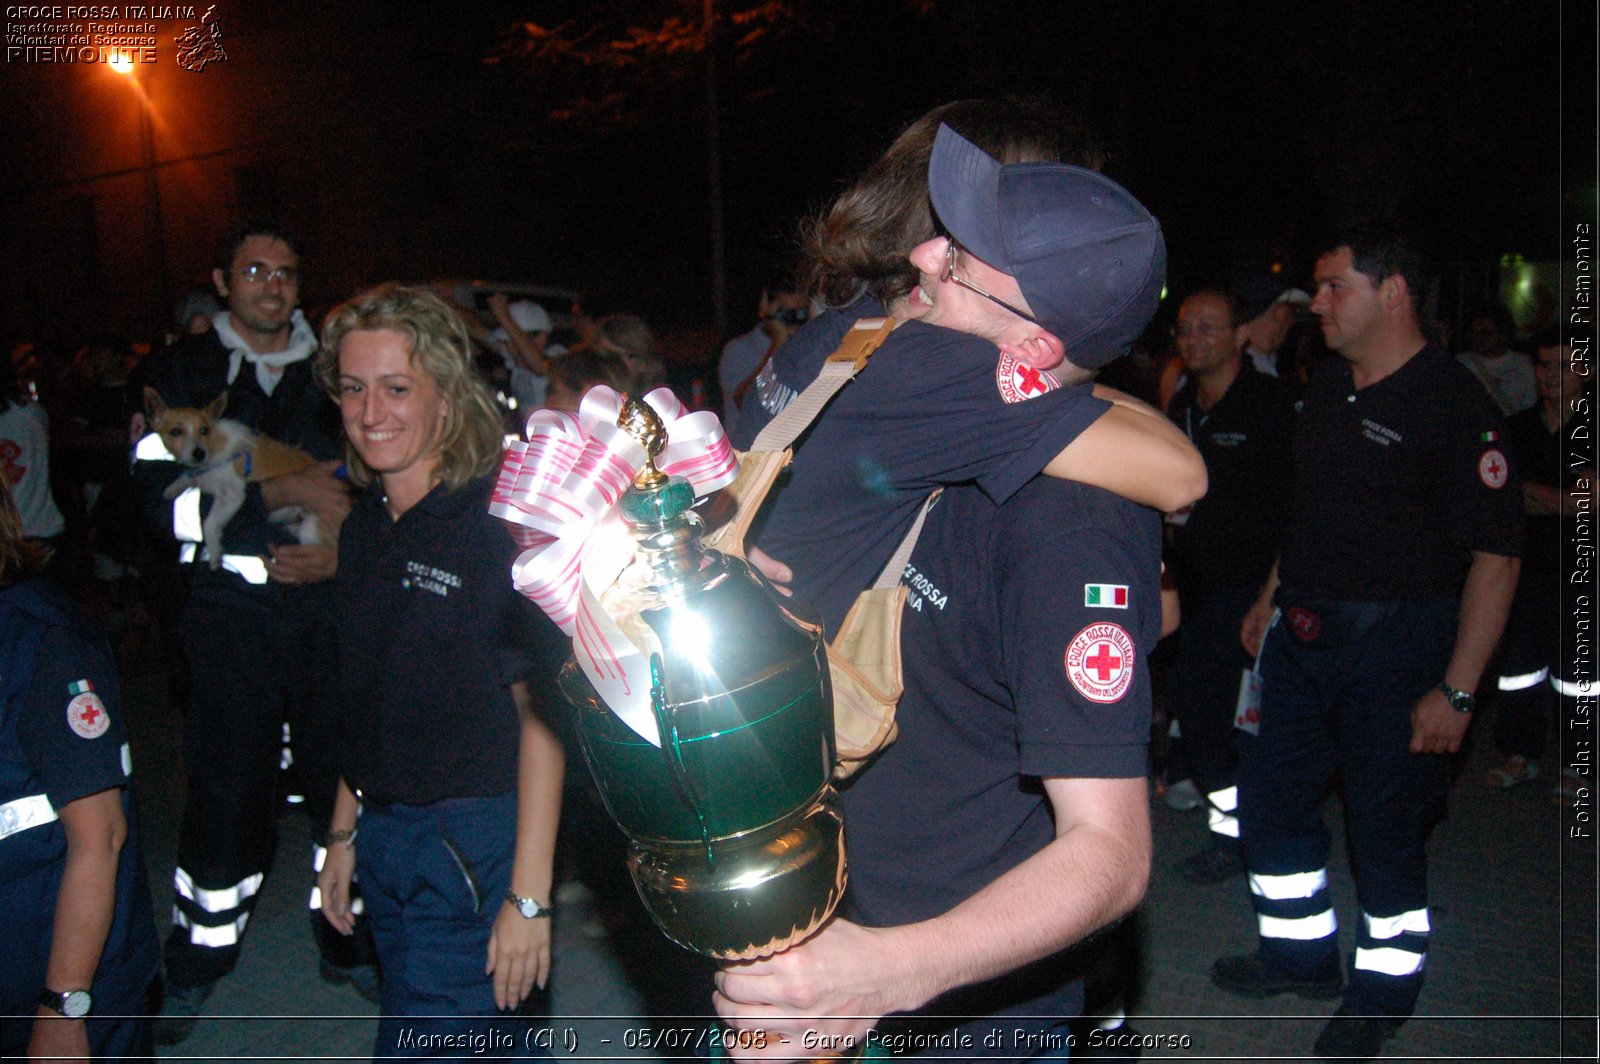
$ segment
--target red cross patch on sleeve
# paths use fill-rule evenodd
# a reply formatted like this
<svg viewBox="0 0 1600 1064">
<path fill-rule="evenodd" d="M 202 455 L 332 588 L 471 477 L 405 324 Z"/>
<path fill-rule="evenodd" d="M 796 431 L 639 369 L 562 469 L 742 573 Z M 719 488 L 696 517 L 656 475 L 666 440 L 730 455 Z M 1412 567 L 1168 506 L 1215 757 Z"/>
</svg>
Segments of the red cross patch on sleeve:
<svg viewBox="0 0 1600 1064">
<path fill-rule="evenodd" d="M 1487 487 L 1498 490 L 1504 486 L 1508 477 L 1508 462 L 1500 450 L 1492 448 L 1483 453 L 1478 464 L 1478 473 L 1481 480 Z"/>
<path fill-rule="evenodd" d="M 67 718 L 69 726 L 74 733 L 83 739 L 94 739 L 105 733 L 109 726 L 109 717 L 103 702 L 91 690 L 72 697 L 67 708 Z"/>
<path fill-rule="evenodd" d="M 1086 627 L 1076 635 L 1065 652 L 1065 671 L 1074 688 L 1088 700 L 1098 703 L 1111 703 L 1120 700 L 1130 688 L 1133 679 L 1135 651 L 1131 638 L 1122 627 L 1113 623 L 1096 623 Z"/>
<path fill-rule="evenodd" d="M 1006 404 L 1013 404 L 1060 388 L 1060 382 L 1047 371 L 1037 370 L 1020 362 L 1012 356 L 1002 354 L 997 365 L 996 380 L 1001 397 Z"/>
</svg>

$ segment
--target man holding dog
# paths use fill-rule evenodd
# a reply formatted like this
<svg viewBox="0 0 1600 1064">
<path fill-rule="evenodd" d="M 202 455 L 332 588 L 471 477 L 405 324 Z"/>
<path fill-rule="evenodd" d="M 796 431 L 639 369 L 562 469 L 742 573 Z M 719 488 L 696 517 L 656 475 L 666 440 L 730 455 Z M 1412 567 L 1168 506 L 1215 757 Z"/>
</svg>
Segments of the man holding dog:
<svg viewBox="0 0 1600 1064">
<path fill-rule="evenodd" d="M 222 559 L 208 559 L 199 545 L 202 499 L 193 489 L 167 504 L 160 496 L 179 471 L 157 437 L 148 435 L 138 446 L 136 469 L 152 524 L 174 529 L 190 587 L 179 625 L 192 685 L 183 741 L 188 788 L 178 847 L 174 924 L 165 947 L 166 993 L 156 1039 L 168 1045 L 188 1037 L 206 997 L 237 962 L 241 940 L 275 845 L 278 777 L 285 724 L 292 730 L 294 755 L 319 852 L 337 778 L 323 764 L 330 752 L 324 734 L 337 709 L 330 704 L 332 584 L 338 556 L 330 540 L 351 507 L 345 483 L 338 475 L 338 416 L 313 377 L 314 334 L 299 307 L 300 259 L 293 239 L 271 223 L 251 221 L 221 243 L 212 279 L 226 306 L 206 333 L 190 337 L 147 362 L 146 381 L 169 406 L 203 408 L 225 392 L 227 417 L 320 459 L 303 472 L 248 485 L 244 506 L 225 528 Z M 312 901 L 312 925 L 323 951 L 322 976 L 376 996 L 377 978 L 365 940 L 328 935 Z M 319 516 L 331 543 L 290 543 L 266 515 L 283 506 L 298 506 Z"/>
</svg>

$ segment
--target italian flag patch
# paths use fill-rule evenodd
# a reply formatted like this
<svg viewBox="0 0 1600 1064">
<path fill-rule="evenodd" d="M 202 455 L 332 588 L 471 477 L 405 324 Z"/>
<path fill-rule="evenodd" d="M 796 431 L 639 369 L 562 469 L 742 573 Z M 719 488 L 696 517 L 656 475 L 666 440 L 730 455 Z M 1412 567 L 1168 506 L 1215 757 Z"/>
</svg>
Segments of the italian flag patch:
<svg viewBox="0 0 1600 1064">
<path fill-rule="evenodd" d="M 70 695 L 78 695 L 88 693 L 93 691 L 93 685 L 87 678 L 68 684 L 68 690 Z"/>
<path fill-rule="evenodd" d="M 1128 609 L 1128 586 L 1112 584 L 1086 584 L 1084 605 L 1088 607 Z"/>
</svg>

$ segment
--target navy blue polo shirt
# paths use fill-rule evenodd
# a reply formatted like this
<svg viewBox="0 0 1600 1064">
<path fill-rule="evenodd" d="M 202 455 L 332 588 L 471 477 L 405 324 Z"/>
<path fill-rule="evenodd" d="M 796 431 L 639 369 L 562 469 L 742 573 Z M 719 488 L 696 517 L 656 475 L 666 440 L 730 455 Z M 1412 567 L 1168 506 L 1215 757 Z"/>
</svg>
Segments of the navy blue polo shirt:
<svg viewBox="0 0 1600 1064">
<path fill-rule="evenodd" d="M 1515 557 L 1522 548 L 1523 505 L 1520 481 L 1510 460 L 1504 419 L 1479 382 L 1452 358 L 1430 343 L 1391 375 L 1357 391 L 1349 362 L 1339 358 L 1325 360 L 1308 383 L 1296 434 L 1291 515 L 1279 572 L 1283 584 L 1333 600 L 1382 602 L 1433 601 L 1458 597 L 1472 551 Z"/>
<path fill-rule="evenodd" d="M 1230 387 L 1208 412 L 1200 409 L 1196 401 L 1197 385 L 1191 380 L 1169 402 L 1168 417 L 1186 433 L 1203 456 L 1210 486 L 1175 534 L 1175 571 L 1181 588 L 1259 587 L 1265 580 L 1281 546 L 1290 490 L 1290 460 L 1294 415 L 1288 390 L 1279 380 L 1258 371 L 1246 358 Z"/>
<path fill-rule="evenodd" d="M 109 1014 L 142 1006 L 143 993 L 159 966 L 159 950 L 140 845 L 137 817 L 127 794 L 131 769 L 124 702 L 110 648 L 84 612 L 46 581 L 32 580 L 9 591 L 26 609 L 29 594 L 44 600 L 77 625 L 51 624 L 39 638 L 31 683 L 14 699 L 15 739 L 33 777 L 25 791 L 45 794 L 53 810 L 112 788 L 119 789 L 127 832 L 116 874 L 116 905 L 91 989 Z M 25 913 L 8 913 L 8 930 L 18 937 L 8 943 L 0 970 L 5 1011 L 33 1011 L 43 984 L 52 935 L 52 911 L 31 908 Z M 0 864 L 10 863 L 4 887 L 13 899 L 40 888 L 53 905 L 66 855 L 65 828 L 57 822 L 31 828 L 0 842 Z M 59 857 L 46 866 L 37 863 L 39 855 L 58 845 Z M 21 794 L 0 793 L 0 804 L 18 798 Z"/>
<path fill-rule="evenodd" d="M 821 621 L 830 640 L 856 597 L 873 583 L 909 528 L 928 493 L 939 487 L 973 481 L 998 502 L 1009 498 L 1111 406 L 1084 386 L 1061 387 L 1055 379 L 1009 363 L 991 341 L 911 320 L 894 331 L 859 374 L 836 395 L 800 443 L 786 481 L 781 483 L 752 542 L 793 570 L 794 606 Z M 738 441 L 746 445 L 792 396 L 809 385 L 854 320 L 883 314 L 877 302 L 865 299 L 848 310 L 821 314 L 780 348 L 742 406 Z"/>
<path fill-rule="evenodd" d="M 358 502 L 342 528 L 337 582 L 340 683 L 347 734 L 343 775 L 364 797 L 381 802 L 421 805 L 447 798 L 496 796 L 515 788 L 521 724 L 508 685 L 534 676 L 537 607 L 513 589 L 510 573 L 518 550 L 504 524 L 486 513 L 494 478 L 488 476 L 450 492 L 441 484 L 395 522 L 386 511 L 380 485 L 376 480 Z"/>
<path fill-rule="evenodd" d="M 1055 835 L 1052 811 L 1038 780 L 1048 777 L 1139 778 L 1146 774 L 1151 698 L 1148 653 L 1160 636 L 1160 523 L 1158 515 L 1101 489 L 1038 477 L 1000 507 L 974 487 L 950 488 L 933 508 L 902 582 L 909 588 L 902 632 L 905 691 L 898 708 L 899 739 L 844 788 L 850 915 L 868 926 L 894 926 L 943 914 L 1049 844 Z M 1048 1015 L 1075 1015 L 1076 993 L 1057 964 L 1045 981 L 1006 977 L 934 1009 Z"/>
</svg>

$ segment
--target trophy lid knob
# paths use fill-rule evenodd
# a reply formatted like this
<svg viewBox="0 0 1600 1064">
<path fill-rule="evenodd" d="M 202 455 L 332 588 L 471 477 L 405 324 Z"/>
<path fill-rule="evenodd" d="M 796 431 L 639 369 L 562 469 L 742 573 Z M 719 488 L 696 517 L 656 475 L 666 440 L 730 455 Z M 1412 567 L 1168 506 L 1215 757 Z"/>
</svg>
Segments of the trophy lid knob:
<svg viewBox="0 0 1600 1064">
<path fill-rule="evenodd" d="M 663 485 L 670 478 L 655 467 L 655 459 L 665 447 L 667 440 L 665 426 L 650 404 L 631 396 L 625 399 L 616 424 L 646 450 L 646 466 L 634 477 L 633 487 L 643 490 L 653 490 Z"/>
</svg>

